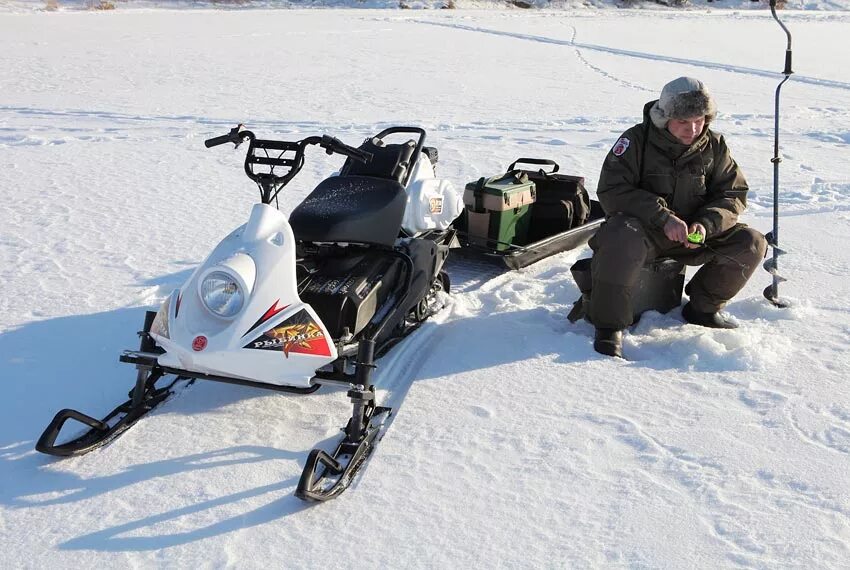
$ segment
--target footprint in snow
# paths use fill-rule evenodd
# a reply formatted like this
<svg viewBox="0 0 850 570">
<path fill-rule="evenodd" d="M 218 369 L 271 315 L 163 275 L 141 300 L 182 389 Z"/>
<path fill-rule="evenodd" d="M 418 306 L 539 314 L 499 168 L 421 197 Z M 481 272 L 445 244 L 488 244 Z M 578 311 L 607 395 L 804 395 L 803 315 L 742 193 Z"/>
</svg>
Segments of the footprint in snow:
<svg viewBox="0 0 850 570">
<path fill-rule="evenodd" d="M 787 397 L 779 393 L 762 390 L 741 390 L 739 393 L 739 400 L 754 411 L 762 415 L 766 414 L 780 404 L 786 401 Z"/>
<path fill-rule="evenodd" d="M 494 415 L 489 409 L 479 406 L 475 405 L 470 407 L 470 411 L 476 416 L 485 419 L 489 419 Z"/>
</svg>

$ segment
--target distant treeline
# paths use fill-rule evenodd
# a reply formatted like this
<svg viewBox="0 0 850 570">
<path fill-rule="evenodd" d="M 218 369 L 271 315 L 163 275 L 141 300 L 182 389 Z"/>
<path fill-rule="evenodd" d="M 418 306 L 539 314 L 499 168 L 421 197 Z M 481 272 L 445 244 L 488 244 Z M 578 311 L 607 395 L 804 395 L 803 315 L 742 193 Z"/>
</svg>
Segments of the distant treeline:
<svg viewBox="0 0 850 570">
<path fill-rule="evenodd" d="M 82 8 L 90 10 L 114 10 L 118 4 L 132 4 L 134 0 L 45 0 L 45 10 L 54 11 L 60 8 Z M 658 4 L 670 7 L 687 7 L 705 3 L 716 3 L 721 6 L 724 0 L 611 0 L 613 5 L 624 7 L 633 7 L 642 4 Z M 503 4 L 525 9 L 540 7 L 555 6 L 565 3 L 561 0 L 493 0 L 494 4 Z M 217 5 L 248 6 L 252 4 L 270 4 L 269 0 L 187 0 L 187 3 L 201 5 Z M 322 4 L 322 0 L 289 0 L 285 3 L 289 5 L 307 4 L 311 5 Z M 438 7 L 444 9 L 454 9 L 458 7 L 456 0 L 440 0 Z M 416 0 L 398 0 L 398 9 L 409 9 L 417 4 Z M 776 8 L 784 8 L 788 0 L 776 0 Z M 369 0 L 352 0 L 352 5 L 365 4 Z M 768 5 L 770 0 L 752 0 L 758 3 Z"/>
</svg>

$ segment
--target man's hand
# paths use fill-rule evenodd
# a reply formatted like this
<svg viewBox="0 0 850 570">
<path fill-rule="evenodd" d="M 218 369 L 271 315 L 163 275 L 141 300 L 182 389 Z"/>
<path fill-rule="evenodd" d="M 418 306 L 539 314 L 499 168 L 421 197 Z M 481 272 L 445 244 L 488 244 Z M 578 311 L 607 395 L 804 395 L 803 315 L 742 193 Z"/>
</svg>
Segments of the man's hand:
<svg viewBox="0 0 850 570">
<path fill-rule="evenodd" d="M 703 241 L 704 243 L 707 232 L 706 229 L 702 224 L 698 223 L 692 223 L 689 227 L 688 233 L 700 233 L 703 237 Z M 688 248 L 692 249 L 700 247 L 703 244 L 692 243 L 686 240 L 685 244 Z"/>
<path fill-rule="evenodd" d="M 688 233 L 699 233 L 706 237 L 706 229 L 702 224 L 694 223 L 689 226 L 679 218 L 671 214 L 663 229 L 666 237 L 671 241 L 682 244 L 689 249 L 699 248 L 701 244 L 695 244 L 688 241 L 687 238 Z"/>
<path fill-rule="evenodd" d="M 671 214 L 668 219 L 663 228 L 666 238 L 673 242 L 687 244 L 687 239 L 688 227 L 686 223 L 676 216 Z"/>
</svg>

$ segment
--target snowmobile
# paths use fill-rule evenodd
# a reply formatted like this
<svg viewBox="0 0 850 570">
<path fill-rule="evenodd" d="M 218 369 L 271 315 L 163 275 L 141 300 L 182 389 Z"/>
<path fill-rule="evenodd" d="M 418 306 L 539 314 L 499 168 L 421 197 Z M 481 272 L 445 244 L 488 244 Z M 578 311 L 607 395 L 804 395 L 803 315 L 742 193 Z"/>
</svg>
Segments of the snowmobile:
<svg viewBox="0 0 850 570">
<path fill-rule="evenodd" d="M 56 456 L 77 456 L 110 442 L 172 394 L 178 381 L 208 380 L 299 394 L 312 393 L 325 384 L 347 387 L 353 411 L 335 451 L 311 450 L 295 493 L 302 500 L 323 501 L 342 494 L 374 449 L 392 409 L 377 404 L 372 376 L 379 358 L 441 307 L 441 296 L 451 288 L 444 266 L 450 248 L 458 246 L 451 224 L 464 205 L 450 182 L 435 178 L 436 148 L 424 146 L 426 131 L 417 127 L 393 127 L 382 131 L 355 149 L 328 135 L 308 137 L 299 141 L 261 140 L 240 124 L 227 134 L 206 140 L 206 147 L 249 141 L 243 170 L 260 188 L 260 203 L 254 205 L 247 223 L 227 235 L 181 287 L 165 299 L 158 311 L 147 311 L 138 350 L 124 351 L 119 360 L 136 366 L 137 378 L 129 399 L 100 420 L 68 408 L 57 413 L 36 444 L 37 451 Z M 279 192 L 302 170 L 306 147 L 313 145 L 348 157 L 338 173 L 324 180 L 291 212 L 289 219 L 277 209 Z M 55 443 L 67 419 L 85 424 L 86 432 L 63 443 Z M 415 136 L 402 143 L 389 144 L 384 139 L 398 134 Z M 174 379 L 163 387 L 156 384 L 163 378 Z"/>
</svg>

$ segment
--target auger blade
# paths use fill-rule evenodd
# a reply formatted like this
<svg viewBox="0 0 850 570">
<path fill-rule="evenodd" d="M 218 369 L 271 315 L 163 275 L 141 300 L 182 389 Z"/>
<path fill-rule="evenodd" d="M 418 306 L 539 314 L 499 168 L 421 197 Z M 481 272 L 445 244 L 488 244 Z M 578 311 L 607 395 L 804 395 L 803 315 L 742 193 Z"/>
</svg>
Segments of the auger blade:
<svg viewBox="0 0 850 570">
<path fill-rule="evenodd" d="M 775 240 L 773 232 L 768 232 L 765 236 L 767 242 L 774 250 L 776 255 L 783 255 L 787 253 L 787 251 L 779 247 L 777 241 Z"/>
<path fill-rule="evenodd" d="M 773 284 L 764 289 L 763 293 L 765 298 L 775 306 L 778 308 L 786 308 L 790 307 L 790 302 L 786 300 L 779 297 L 776 287 Z"/>
<path fill-rule="evenodd" d="M 779 282 L 783 282 L 788 280 L 778 274 L 778 270 L 777 263 L 776 259 L 772 258 L 768 258 L 763 264 L 763 268 L 769 273 Z"/>
</svg>

